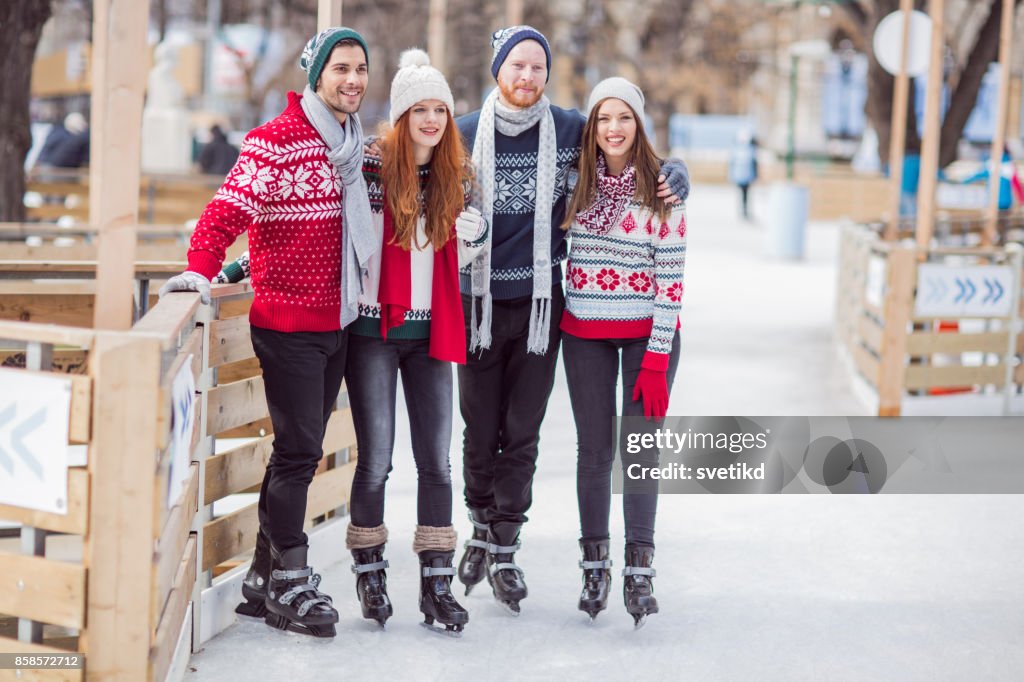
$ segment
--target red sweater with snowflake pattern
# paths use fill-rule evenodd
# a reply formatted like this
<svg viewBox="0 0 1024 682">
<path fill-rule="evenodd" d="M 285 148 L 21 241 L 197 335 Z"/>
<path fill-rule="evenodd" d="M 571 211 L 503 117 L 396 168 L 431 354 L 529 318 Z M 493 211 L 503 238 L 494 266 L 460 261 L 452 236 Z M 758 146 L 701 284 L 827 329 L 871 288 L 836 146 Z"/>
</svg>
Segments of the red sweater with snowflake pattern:
<svg viewBox="0 0 1024 682">
<path fill-rule="evenodd" d="M 290 91 L 285 112 L 246 135 L 237 163 L 198 220 L 188 251 L 188 269 L 212 279 L 219 272 L 227 249 L 242 232 L 248 231 L 251 277 L 255 297 L 248 317 L 254 326 L 286 332 L 305 331 L 331 331 L 340 329 L 341 287 L 342 181 L 328 158 L 326 145 L 301 108 L 301 96 Z"/>
</svg>

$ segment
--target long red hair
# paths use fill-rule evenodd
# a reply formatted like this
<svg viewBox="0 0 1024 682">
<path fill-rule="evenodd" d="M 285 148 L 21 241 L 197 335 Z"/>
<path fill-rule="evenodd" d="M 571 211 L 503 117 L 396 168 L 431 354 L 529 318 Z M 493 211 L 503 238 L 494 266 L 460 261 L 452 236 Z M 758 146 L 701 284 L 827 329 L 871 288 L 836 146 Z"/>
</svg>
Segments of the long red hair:
<svg viewBox="0 0 1024 682">
<path fill-rule="evenodd" d="M 425 234 L 435 250 L 440 250 L 450 238 L 455 219 L 463 209 L 466 189 L 472 180 L 471 166 L 463 146 L 460 134 L 449 110 L 445 131 L 431 157 L 429 178 L 424 188 L 422 206 L 420 199 L 420 185 L 406 110 L 391 128 L 381 130 L 382 166 L 386 204 L 391 214 L 395 232 L 394 243 L 409 251 L 415 238 L 417 218 L 425 212 Z"/>
</svg>

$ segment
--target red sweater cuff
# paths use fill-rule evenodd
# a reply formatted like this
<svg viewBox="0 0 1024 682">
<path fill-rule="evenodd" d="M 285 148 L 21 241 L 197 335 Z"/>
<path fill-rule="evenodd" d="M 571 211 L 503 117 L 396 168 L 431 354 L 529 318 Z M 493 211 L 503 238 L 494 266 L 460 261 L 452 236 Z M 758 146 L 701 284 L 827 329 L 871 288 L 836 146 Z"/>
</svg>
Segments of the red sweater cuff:
<svg viewBox="0 0 1024 682">
<path fill-rule="evenodd" d="M 188 270 L 201 274 L 211 281 L 221 271 L 221 264 L 219 260 L 208 251 L 197 250 L 188 252 Z"/>
<path fill-rule="evenodd" d="M 659 372 L 667 373 L 669 365 L 669 355 L 665 354 L 648 351 L 645 354 L 641 364 L 641 368 Z"/>
</svg>

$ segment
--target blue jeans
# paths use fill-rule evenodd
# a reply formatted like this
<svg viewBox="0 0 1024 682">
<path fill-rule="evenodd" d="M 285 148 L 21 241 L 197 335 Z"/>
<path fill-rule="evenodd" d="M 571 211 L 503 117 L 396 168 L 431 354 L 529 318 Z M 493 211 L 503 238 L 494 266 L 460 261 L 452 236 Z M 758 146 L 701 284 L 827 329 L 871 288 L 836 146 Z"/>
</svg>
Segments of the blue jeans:
<svg viewBox="0 0 1024 682">
<path fill-rule="evenodd" d="M 345 375 L 358 446 L 358 458 L 351 491 L 350 514 L 353 526 L 374 527 L 383 524 L 385 488 L 392 465 L 394 445 L 397 380 L 400 372 L 410 421 L 413 454 L 418 475 L 417 519 L 419 525 L 444 527 L 451 525 L 452 499 L 449 453 L 451 440 L 453 384 L 451 363 L 437 360 L 428 356 L 429 340 L 384 340 L 352 334 L 349 339 L 349 350 Z"/>
<path fill-rule="evenodd" d="M 632 399 L 634 388 L 649 339 L 585 339 L 562 332 L 562 350 L 578 441 L 577 489 L 582 538 L 589 540 L 609 538 L 609 519 L 611 500 L 611 475 L 615 450 L 614 420 L 617 413 L 616 384 L 620 374 L 620 351 L 621 355 L 622 402 L 621 416 L 644 417 L 643 403 Z M 653 481 L 651 492 L 623 494 L 623 508 L 627 543 L 654 546 L 654 531 L 657 506 L 657 481 Z M 668 387 L 672 386 L 679 360 L 679 334 L 676 330 L 667 375 Z"/>
</svg>

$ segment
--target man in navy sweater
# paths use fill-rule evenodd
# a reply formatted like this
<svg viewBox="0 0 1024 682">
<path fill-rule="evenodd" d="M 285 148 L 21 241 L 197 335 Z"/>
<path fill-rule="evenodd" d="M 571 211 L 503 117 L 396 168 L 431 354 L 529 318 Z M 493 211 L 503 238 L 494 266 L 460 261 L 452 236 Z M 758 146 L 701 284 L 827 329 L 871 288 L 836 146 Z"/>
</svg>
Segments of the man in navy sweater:
<svg viewBox="0 0 1024 682">
<path fill-rule="evenodd" d="M 521 528 L 532 501 L 532 482 L 538 453 L 539 431 L 553 385 L 560 341 L 559 323 L 564 305 L 560 264 L 566 257 L 566 231 L 559 229 L 574 183 L 569 180 L 577 160 L 585 118 L 577 111 L 554 107 L 543 94 L 552 63 L 547 38 L 530 26 L 513 26 L 492 34 L 492 73 L 498 84 L 479 111 L 458 118 L 457 123 L 472 154 L 479 187 L 478 203 L 492 231 L 491 248 L 460 273 L 469 350 L 467 364 L 458 368 L 461 412 L 465 422 L 464 443 L 465 496 L 474 532 L 459 566 L 459 577 L 469 591 L 486 576 L 499 603 L 516 615 L 527 592 L 522 570 L 514 563 Z M 686 168 L 680 160 L 666 162 L 659 196 L 685 200 L 690 188 Z"/>
</svg>

